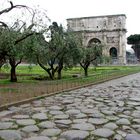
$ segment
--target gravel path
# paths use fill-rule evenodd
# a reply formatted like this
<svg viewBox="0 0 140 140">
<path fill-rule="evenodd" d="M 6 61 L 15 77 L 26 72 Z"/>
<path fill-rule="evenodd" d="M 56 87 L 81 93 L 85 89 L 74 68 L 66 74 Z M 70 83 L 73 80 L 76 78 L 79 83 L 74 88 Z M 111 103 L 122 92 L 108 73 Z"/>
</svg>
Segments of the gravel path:
<svg viewBox="0 0 140 140">
<path fill-rule="evenodd" d="M 121 78 L 114 80 L 109 81 L 101 84 L 79 89 L 49 97 L 44 98 L 42 99 L 36 100 L 28 104 L 24 104 L 17 107 L 12 106 L 7 110 L 0 112 L 0 137 L 5 140 L 140 140 L 140 77 L 140 73 L 139 73 Z"/>
</svg>

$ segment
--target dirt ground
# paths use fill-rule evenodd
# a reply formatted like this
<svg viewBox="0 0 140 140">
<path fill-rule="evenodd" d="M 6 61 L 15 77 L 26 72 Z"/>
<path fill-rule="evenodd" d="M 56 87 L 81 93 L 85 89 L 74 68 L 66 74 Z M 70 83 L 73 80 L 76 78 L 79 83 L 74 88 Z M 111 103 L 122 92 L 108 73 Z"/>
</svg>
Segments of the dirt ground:
<svg viewBox="0 0 140 140">
<path fill-rule="evenodd" d="M 0 106 L 11 103 L 27 99 L 34 97 L 36 97 L 45 94 L 49 94 L 65 90 L 66 89 L 74 88 L 75 87 L 80 86 L 80 83 L 76 82 L 58 82 L 54 82 L 40 81 L 36 83 L 14 83 L 6 85 L 0 85 Z"/>
</svg>

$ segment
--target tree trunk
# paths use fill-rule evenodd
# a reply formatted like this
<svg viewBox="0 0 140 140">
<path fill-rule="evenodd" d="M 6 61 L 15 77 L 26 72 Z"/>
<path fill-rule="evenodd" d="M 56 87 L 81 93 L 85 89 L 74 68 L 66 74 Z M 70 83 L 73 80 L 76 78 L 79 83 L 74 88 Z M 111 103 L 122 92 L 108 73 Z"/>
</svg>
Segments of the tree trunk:
<svg viewBox="0 0 140 140">
<path fill-rule="evenodd" d="M 84 72 L 86 78 L 88 75 L 88 67 L 84 67 Z"/>
<path fill-rule="evenodd" d="M 52 77 L 52 81 L 54 79 L 55 75 L 55 71 L 56 70 L 52 69 L 52 74 L 51 72 Z"/>
<path fill-rule="evenodd" d="M 63 62 L 60 62 L 58 68 L 58 77 L 56 78 L 61 79 L 62 77 L 62 72 L 63 66 Z"/>
<path fill-rule="evenodd" d="M 50 79 L 53 80 L 55 78 L 52 76 L 51 69 L 50 68 L 46 68 L 40 61 L 39 56 L 35 57 L 37 58 L 37 61 L 40 67 L 45 70 L 48 74 Z"/>
<path fill-rule="evenodd" d="M 10 81 L 13 82 L 17 82 L 16 69 L 16 63 L 14 58 L 10 58 L 9 61 L 11 67 L 11 71 L 9 72 L 11 72 L 11 76 Z"/>
<path fill-rule="evenodd" d="M 49 71 L 51 70 L 46 70 L 49 75 L 50 79 L 53 80 L 55 78 L 51 75 L 53 74 Z"/>
<path fill-rule="evenodd" d="M 58 72 L 58 79 L 61 79 L 62 77 L 62 72 L 61 74 L 62 69 L 59 69 Z"/>
<path fill-rule="evenodd" d="M 11 77 L 10 81 L 13 82 L 17 82 L 16 70 L 16 66 L 11 66 Z"/>
</svg>

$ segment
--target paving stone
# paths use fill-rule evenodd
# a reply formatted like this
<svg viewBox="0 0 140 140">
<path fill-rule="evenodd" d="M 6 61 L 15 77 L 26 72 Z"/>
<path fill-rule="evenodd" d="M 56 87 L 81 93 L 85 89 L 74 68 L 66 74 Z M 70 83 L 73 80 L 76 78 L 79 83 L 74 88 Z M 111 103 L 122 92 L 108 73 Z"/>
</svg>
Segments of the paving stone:
<svg viewBox="0 0 140 140">
<path fill-rule="evenodd" d="M 80 110 L 72 109 L 70 110 L 68 110 L 64 113 L 71 115 L 76 115 L 80 113 Z"/>
<path fill-rule="evenodd" d="M 139 127 L 136 131 L 139 133 L 140 133 L 140 129 Z M 131 133 L 137 134 L 136 133 L 131 131 Z"/>
<path fill-rule="evenodd" d="M 61 131 L 60 129 L 46 129 L 42 131 L 41 134 L 41 135 L 45 136 L 49 136 L 53 137 L 58 135 L 62 132 Z"/>
<path fill-rule="evenodd" d="M 117 114 L 113 111 L 105 110 L 101 110 L 102 113 L 106 115 L 114 115 Z"/>
<path fill-rule="evenodd" d="M 121 114 L 117 116 L 121 118 L 131 119 L 132 117 L 128 115 Z"/>
<path fill-rule="evenodd" d="M 91 130 L 95 130 L 95 126 L 91 125 L 93 124 L 87 123 L 82 123 L 78 124 L 72 124 L 71 128 L 74 129 L 85 130 L 90 131 Z"/>
<path fill-rule="evenodd" d="M 87 115 L 83 113 L 78 113 L 80 114 L 75 115 L 75 119 L 76 117 L 78 119 L 87 117 Z"/>
<path fill-rule="evenodd" d="M 4 110 L 6 111 L 1 111 L 0 113 L 0 117 L 5 117 L 3 116 L 9 115 L 13 113 L 14 112 L 10 111 Z"/>
<path fill-rule="evenodd" d="M 129 101 L 127 103 L 128 105 L 139 106 L 140 104 L 139 102 Z"/>
<path fill-rule="evenodd" d="M 28 119 L 29 117 L 29 115 L 15 115 L 11 117 L 14 119 Z"/>
<path fill-rule="evenodd" d="M 136 106 L 134 107 L 138 110 L 140 110 L 140 106 Z"/>
<path fill-rule="evenodd" d="M 88 116 L 90 116 L 94 118 L 104 118 L 105 116 L 105 115 L 98 111 L 93 111 L 95 112 Z"/>
<path fill-rule="evenodd" d="M 125 138 L 127 134 L 128 133 L 121 130 L 117 130 L 116 132 L 120 135 Z"/>
<path fill-rule="evenodd" d="M 109 139 L 103 138 L 98 138 L 98 140 L 107 140 Z"/>
<path fill-rule="evenodd" d="M 133 129 L 129 126 L 123 125 L 122 128 L 122 130 L 129 132 L 129 131 L 133 131 Z"/>
<path fill-rule="evenodd" d="M 62 110 L 63 108 L 64 107 L 56 106 L 52 106 L 47 109 L 54 110 Z"/>
<path fill-rule="evenodd" d="M 67 140 L 85 140 L 89 135 L 90 134 L 86 131 L 76 130 L 69 130 L 64 132 L 63 132 L 60 137 L 63 138 L 65 138 Z"/>
<path fill-rule="evenodd" d="M 50 111 L 49 114 L 56 115 L 62 115 L 65 114 L 61 111 Z"/>
<path fill-rule="evenodd" d="M 22 108 L 20 107 L 10 106 L 12 107 L 7 108 L 14 113 L 18 112 L 22 110 Z"/>
<path fill-rule="evenodd" d="M 88 121 L 88 119 L 75 119 L 74 118 L 73 123 L 84 123 Z"/>
<path fill-rule="evenodd" d="M 0 122 L 0 130 L 1 130 L 4 129 L 2 130 L 12 128 L 13 124 L 13 122 Z"/>
<path fill-rule="evenodd" d="M 140 124 L 135 124 L 137 125 L 132 125 L 132 127 L 136 129 L 139 128 L 140 128 Z"/>
<path fill-rule="evenodd" d="M 35 137 L 31 137 L 24 140 L 52 140 L 48 137 L 42 136 L 37 136 Z"/>
<path fill-rule="evenodd" d="M 114 116 L 110 115 L 112 116 L 105 116 L 105 118 L 111 121 L 115 121 L 119 119 L 119 117 L 112 115 Z"/>
<path fill-rule="evenodd" d="M 132 121 L 135 123 L 140 124 L 140 119 L 133 119 Z"/>
<path fill-rule="evenodd" d="M 43 111 L 41 110 L 46 110 L 46 108 L 44 107 L 35 107 L 31 109 L 33 110 L 33 111 L 37 113 Z"/>
<path fill-rule="evenodd" d="M 113 139 L 114 140 L 123 140 L 123 137 L 121 135 L 117 134 L 116 134 Z"/>
<path fill-rule="evenodd" d="M 124 101 L 119 101 L 117 104 L 118 106 L 123 107 L 125 105 Z"/>
<path fill-rule="evenodd" d="M 83 108 L 81 111 L 81 112 L 86 114 L 90 114 L 94 113 L 94 109 Z"/>
<path fill-rule="evenodd" d="M 30 126 L 26 126 L 22 128 L 22 131 L 29 133 L 31 132 L 35 132 L 39 131 L 39 128 L 35 125 L 28 125 Z"/>
<path fill-rule="evenodd" d="M 131 111 L 124 111 L 123 113 L 128 116 L 132 115 L 131 114 Z"/>
<path fill-rule="evenodd" d="M 106 124 L 102 127 L 107 128 L 113 130 L 117 129 L 119 127 L 114 123 L 111 122 Z"/>
<path fill-rule="evenodd" d="M 66 124 L 61 124 L 59 123 L 55 125 L 57 126 L 57 127 L 61 129 L 69 129 L 70 127 L 70 126 Z"/>
<path fill-rule="evenodd" d="M 35 140 L 85 140 L 85 139 L 90 140 L 95 139 L 102 140 L 106 140 L 110 139 L 115 140 L 123 140 L 128 137 L 129 134 L 138 135 L 140 131 L 140 78 L 139 72 L 136 77 L 132 76 L 123 77 L 123 78 L 110 81 L 101 84 L 72 91 L 61 94 L 43 98 L 43 99 L 36 100 L 28 104 L 24 104 L 16 107 L 14 105 L 7 110 L 0 112 L 0 134 L 9 137 L 5 140 L 11 140 L 11 132 L 12 134 L 12 139 L 16 139 Z M 11 130 L 5 130 L 10 128 Z M 43 134 L 45 136 L 39 136 Z M 12 129 L 17 129 L 13 131 Z"/>
<path fill-rule="evenodd" d="M 52 117 L 55 119 L 60 119 L 61 120 L 70 118 L 69 117 L 69 115 L 64 115 L 66 114 L 62 115 L 56 115 Z"/>
<path fill-rule="evenodd" d="M 88 122 L 96 125 L 99 125 L 107 123 L 109 121 L 107 119 L 95 118 L 89 118 Z"/>
<path fill-rule="evenodd" d="M 129 100 L 136 101 L 136 102 L 140 102 L 140 96 L 139 98 L 137 97 L 132 97 L 134 98 L 129 98 Z"/>
<path fill-rule="evenodd" d="M 94 130 L 94 135 L 101 137 L 108 138 L 112 136 L 112 134 L 113 136 L 115 132 L 109 129 L 105 128 L 102 128 Z"/>
<path fill-rule="evenodd" d="M 126 140 L 140 140 L 140 135 L 136 134 L 128 134 L 125 139 Z"/>
<path fill-rule="evenodd" d="M 42 121 L 43 120 L 47 120 L 48 118 L 46 114 L 44 113 L 36 113 L 38 114 L 34 114 L 32 117 L 33 119 L 37 119 Z"/>
<path fill-rule="evenodd" d="M 32 125 L 36 124 L 36 121 L 32 119 L 23 119 L 19 120 L 16 120 L 16 123 L 19 125 L 25 126 L 28 125 Z"/>
<path fill-rule="evenodd" d="M 44 121 L 40 123 L 37 125 L 41 128 L 53 128 L 57 125 L 53 122 L 49 121 Z"/>
<path fill-rule="evenodd" d="M 3 118 L 2 117 L 1 122 L 14 122 L 15 120 L 16 119 L 8 118 Z"/>
<path fill-rule="evenodd" d="M 140 118 L 140 110 L 136 111 L 134 111 L 131 116 L 135 117 L 136 118 Z"/>
<path fill-rule="evenodd" d="M 73 102 L 73 100 L 65 100 L 61 102 L 65 105 L 68 104 L 72 104 Z"/>
<path fill-rule="evenodd" d="M 130 121 L 128 119 L 122 118 L 123 119 L 119 119 L 116 123 L 116 124 L 121 125 L 130 125 Z"/>
<path fill-rule="evenodd" d="M 0 137 L 5 140 L 22 140 L 22 138 L 19 131 L 13 130 L 1 130 L 0 133 Z"/>
<path fill-rule="evenodd" d="M 72 121 L 70 120 L 56 120 L 55 123 L 60 124 L 68 125 L 72 123 Z"/>
<path fill-rule="evenodd" d="M 27 137 L 28 134 L 28 137 L 37 137 L 38 135 L 38 133 L 37 132 L 33 132 L 27 133 L 23 132 L 22 135 L 22 137 Z"/>
</svg>

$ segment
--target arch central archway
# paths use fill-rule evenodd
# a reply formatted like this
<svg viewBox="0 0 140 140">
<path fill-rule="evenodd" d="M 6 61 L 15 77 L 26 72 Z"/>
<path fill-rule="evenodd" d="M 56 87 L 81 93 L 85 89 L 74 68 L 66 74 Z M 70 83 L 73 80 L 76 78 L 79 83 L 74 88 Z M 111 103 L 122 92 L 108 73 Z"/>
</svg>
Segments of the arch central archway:
<svg viewBox="0 0 140 140">
<path fill-rule="evenodd" d="M 90 46 L 97 44 L 101 44 L 101 42 L 98 38 L 95 38 L 91 39 L 88 43 L 88 47 L 92 47 Z"/>
</svg>

